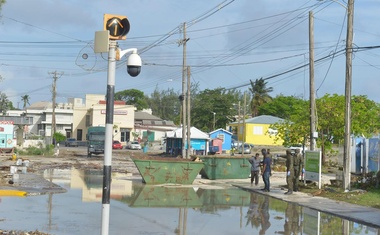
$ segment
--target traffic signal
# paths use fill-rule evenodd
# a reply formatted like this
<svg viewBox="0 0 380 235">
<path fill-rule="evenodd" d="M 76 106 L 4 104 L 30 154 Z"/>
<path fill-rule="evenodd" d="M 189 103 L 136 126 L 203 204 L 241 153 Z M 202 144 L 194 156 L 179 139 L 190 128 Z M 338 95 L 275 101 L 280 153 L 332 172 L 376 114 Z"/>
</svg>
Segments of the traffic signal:
<svg viewBox="0 0 380 235">
<path fill-rule="evenodd" d="M 128 20 L 126 16 L 117 15 L 109 14 L 104 14 L 104 30 L 108 30 L 109 32 L 109 39 L 112 40 L 124 40 L 126 39 L 126 35 L 129 31 L 130 29 L 130 25 Z"/>
</svg>

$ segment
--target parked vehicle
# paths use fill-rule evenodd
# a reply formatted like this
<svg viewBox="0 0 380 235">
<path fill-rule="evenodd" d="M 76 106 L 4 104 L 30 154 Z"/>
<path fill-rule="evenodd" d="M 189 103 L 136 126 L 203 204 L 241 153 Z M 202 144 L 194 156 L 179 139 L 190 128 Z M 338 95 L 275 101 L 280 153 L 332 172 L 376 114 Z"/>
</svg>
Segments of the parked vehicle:
<svg viewBox="0 0 380 235">
<path fill-rule="evenodd" d="M 112 148 L 115 149 L 123 149 L 122 143 L 116 140 L 114 140 L 113 143 Z"/>
<path fill-rule="evenodd" d="M 307 150 L 308 150 L 307 147 L 301 144 L 296 144 L 286 147 L 289 148 L 292 152 L 293 154 L 297 148 L 298 149 L 299 149 L 301 153 L 302 153 Z"/>
<path fill-rule="evenodd" d="M 87 137 L 88 145 L 88 157 L 91 157 L 93 153 L 94 154 L 99 155 L 97 154 L 102 154 L 104 153 L 105 137 L 105 127 L 99 126 L 91 126 L 93 127 L 89 127 L 88 130 L 86 137 Z"/>
<path fill-rule="evenodd" d="M 78 147 L 78 143 L 76 139 L 74 138 L 67 138 L 65 142 L 65 146 L 68 147 Z"/>
<path fill-rule="evenodd" d="M 141 150 L 142 148 L 139 142 L 137 141 L 131 141 L 127 146 L 128 149 L 135 150 Z"/>
<path fill-rule="evenodd" d="M 243 152 L 244 151 L 244 154 L 251 154 L 251 145 L 249 144 L 244 144 L 244 150 L 243 150 L 242 146 L 239 146 L 237 149 L 239 154 L 242 154 Z"/>
</svg>

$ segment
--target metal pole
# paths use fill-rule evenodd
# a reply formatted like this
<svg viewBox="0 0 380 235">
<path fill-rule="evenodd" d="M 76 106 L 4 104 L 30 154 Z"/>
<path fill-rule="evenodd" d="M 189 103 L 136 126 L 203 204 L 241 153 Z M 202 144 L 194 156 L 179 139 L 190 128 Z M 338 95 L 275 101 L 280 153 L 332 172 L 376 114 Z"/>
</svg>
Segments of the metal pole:
<svg viewBox="0 0 380 235">
<path fill-rule="evenodd" d="M 215 129 L 215 117 L 216 113 L 214 111 L 213 113 L 213 132 Z"/>
<path fill-rule="evenodd" d="M 106 104 L 105 137 L 104 157 L 103 178 L 102 204 L 102 235 L 108 235 L 109 231 L 110 200 L 111 175 L 112 153 L 112 140 L 113 124 L 114 102 L 115 78 L 116 56 L 116 50 L 117 42 L 112 40 L 111 40 L 109 45 L 108 64 L 108 74 L 107 85 Z"/>
<path fill-rule="evenodd" d="M 345 92 L 345 125 L 344 144 L 343 165 L 344 163 L 343 172 L 343 176 L 344 182 L 343 186 L 345 191 L 350 191 L 350 180 L 351 174 L 350 176 L 351 160 L 351 101 L 352 79 L 352 55 L 353 33 L 353 26 L 354 4 L 354 0 L 348 0 L 347 9 L 347 28 L 346 51 L 346 69 Z"/>
</svg>

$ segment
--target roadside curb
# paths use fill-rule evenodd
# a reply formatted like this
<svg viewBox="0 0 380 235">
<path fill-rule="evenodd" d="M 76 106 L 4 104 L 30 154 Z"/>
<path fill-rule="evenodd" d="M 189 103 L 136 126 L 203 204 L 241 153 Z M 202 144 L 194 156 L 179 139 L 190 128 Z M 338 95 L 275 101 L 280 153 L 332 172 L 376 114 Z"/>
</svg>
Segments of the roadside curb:
<svg viewBox="0 0 380 235">
<path fill-rule="evenodd" d="M 237 187 L 244 190 L 253 192 L 268 196 L 290 203 L 294 203 L 301 206 L 317 210 L 326 213 L 334 215 L 342 218 L 363 224 L 373 227 L 380 228 L 380 210 L 374 208 L 357 205 L 344 202 L 337 201 L 300 192 L 295 192 L 291 195 L 285 195 L 284 192 L 287 192 L 277 187 L 272 187 L 270 192 L 264 192 L 259 188 L 252 188 L 249 183 L 247 184 L 233 184 L 233 186 Z"/>
</svg>

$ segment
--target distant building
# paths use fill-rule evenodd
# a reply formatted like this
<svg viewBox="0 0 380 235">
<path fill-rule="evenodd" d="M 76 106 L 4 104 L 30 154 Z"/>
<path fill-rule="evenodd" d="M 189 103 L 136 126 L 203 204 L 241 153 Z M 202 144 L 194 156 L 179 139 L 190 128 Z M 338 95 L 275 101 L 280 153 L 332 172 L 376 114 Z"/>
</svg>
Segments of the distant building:
<svg viewBox="0 0 380 235">
<path fill-rule="evenodd" d="M 215 139 L 221 139 L 222 141 L 222 149 L 219 150 L 222 152 L 227 152 L 231 150 L 232 138 L 232 133 L 228 131 L 221 128 L 219 129 L 218 129 L 209 133 L 211 141 Z"/>
<path fill-rule="evenodd" d="M 231 128 L 235 130 L 234 132 L 238 134 L 237 140 L 242 141 L 246 143 L 257 145 L 268 145 L 281 146 L 283 143 L 282 138 L 275 142 L 275 138 L 274 138 L 277 134 L 277 130 L 271 129 L 269 125 L 282 122 L 286 120 L 280 118 L 268 115 L 262 115 L 248 119 L 243 122 L 243 121 L 238 122 L 230 123 Z"/>
<path fill-rule="evenodd" d="M 136 135 L 141 136 L 142 139 L 149 142 L 161 142 L 165 136 L 166 132 L 174 130 L 178 128 L 174 123 L 173 121 L 168 121 L 160 119 L 160 118 L 153 115 L 144 110 L 145 111 L 138 112 L 140 111 L 135 112 L 134 127 L 136 134 Z"/>
<path fill-rule="evenodd" d="M 79 141 L 85 141 L 88 127 L 93 126 L 105 126 L 106 110 L 106 106 L 105 95 L 95 94 L 86 94 L 85 99 L 79 98 L 69 98 L 67 103 L 57 103 L 54 110 L 56 123 L 56 131 L 62 134 L 68 138 L 75 138 Z M 132 105 L 126 105 L 125 101 L 114 101 L 113 130 L 113 139 L 121 141 L 124 145 L 131 140 L 138 139 L 145 139 L 151 142 L 161 142 L 166 132 L 177 128 L 173 122 L 163 120 L 151 114 L 151 111 L 147 110 L 143 112 L 135 112 L 135 107 Z M 48 101 L 35 102 L 24 110 L 16 111 L 9 111 L 8 116 L 3 116 L 2 119 L 14 121 L 16 130 L 19 127 L 20 135 L 17 139 L 27 138 L 30 136 L 39 136 L 45 139 L 46 143 L 51 143 L 53 112 L 52 103 Z"/>
<path fill-rule="evenodd" d="M 198 129 L 194 127 L 191 127 L 190 130 L 190 149 L 196 153 L 198 155 L 207 155 L 209 148 L 209 141 L 210 139 L 208 134 L 203 132 Z M 166 145 L 165 152 L 174 156 L 181 155 L 182 155 L 182 129 L 184 128 L 178 128 L 172 131 L 168 131 L 166 134 Z M 185 145 L 185 149 L 189 148 L 188 147 L 186 142 Z"/>
</svg>

